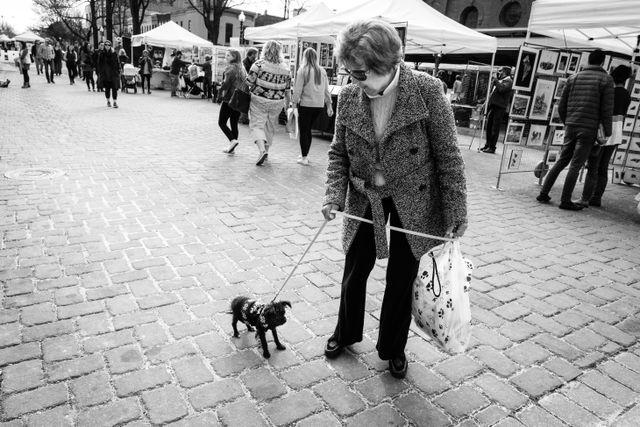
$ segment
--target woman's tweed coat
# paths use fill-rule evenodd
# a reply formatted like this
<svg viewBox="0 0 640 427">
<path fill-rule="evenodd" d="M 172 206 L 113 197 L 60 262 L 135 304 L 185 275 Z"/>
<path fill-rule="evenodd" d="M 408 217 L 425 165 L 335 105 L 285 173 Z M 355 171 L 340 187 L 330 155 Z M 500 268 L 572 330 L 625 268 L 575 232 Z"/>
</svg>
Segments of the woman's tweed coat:
<svg viewBox="0 0 640 427">
<path fill-rule="evenodd" d="M 388 256 L 384 217 L 381 200 L 386 197 L 392 198 L 404 228 L 429 234 L 443 236 L 448 226 L 456 226 L 466 221 L 466 186 L 463 161 L 457 145 L 456 130 L 451 106 L 444 96 L 441 81 L 426 74 L 413 72 L 401 64 L 395 107 L 384 131 L 380 146 L 380 157 L 386 184 L 379 188 L 371 184 L 376 159 L 375 136 L 369 97 L 355 84 L 346 86 L 339 94 L 334 137 L 328 155 L 327 183 L 324 204 L 335 204 L 347 213 L 362 217 L 371 203 L 374 224 L 377 258 L 384 258 Z M 441 242 L 436 240 L 410 235 L 406 236 L 416 260 Z M 345 218 L 343 229 L 343 250 L 347 253 L 361 222 Z"/>
</svg>

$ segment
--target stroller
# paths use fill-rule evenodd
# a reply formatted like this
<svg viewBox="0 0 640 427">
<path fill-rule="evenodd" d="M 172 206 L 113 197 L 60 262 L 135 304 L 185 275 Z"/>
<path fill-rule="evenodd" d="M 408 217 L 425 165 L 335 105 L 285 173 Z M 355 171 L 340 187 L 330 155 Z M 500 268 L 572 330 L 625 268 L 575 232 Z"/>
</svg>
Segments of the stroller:
<svg viewBox="0 0 640 427">
<path fill-rule="evenodd" d="M 122 88 L 124 92 L 128 93 L 128 88 L 133 88 L 135 93 L 137 94 L 137 84 L 140 79 L 138 72 L 138 68 L 130 64 L 124 64 L 122 72 Z"/>
</svg>

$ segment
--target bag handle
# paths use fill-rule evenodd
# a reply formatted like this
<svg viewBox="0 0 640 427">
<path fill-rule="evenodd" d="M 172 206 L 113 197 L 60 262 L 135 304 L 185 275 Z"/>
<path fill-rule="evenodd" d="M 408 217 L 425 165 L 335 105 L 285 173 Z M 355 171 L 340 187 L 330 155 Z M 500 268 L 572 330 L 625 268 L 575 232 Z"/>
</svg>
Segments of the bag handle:
<svg viewBox="0 0 640 427">
<path fill-rule="evenodd" d="M 431 256 L 432 260 L 432 266 L 433 264 L 431 280 L 432 288 L 431 290 L 435 297 L 440 297 L 442 290 L 442 285 L 440 280 L 436 261 L 434 256 L 433 255 Z M 435 288 L 435 279 L 437 278 L 439 289 L 438 293 L 436 295 Z"/>
</svg>

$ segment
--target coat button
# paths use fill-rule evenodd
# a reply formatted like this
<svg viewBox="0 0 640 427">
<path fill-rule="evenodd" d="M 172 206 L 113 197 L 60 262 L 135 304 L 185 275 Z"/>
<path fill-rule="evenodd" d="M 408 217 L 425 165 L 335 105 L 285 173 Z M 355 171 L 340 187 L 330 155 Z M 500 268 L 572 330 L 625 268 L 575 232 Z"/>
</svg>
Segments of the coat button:
<svg viewBox="0 0 640 427">
<path fill-rule="evenodd" d="M 416 147 L 414 147 L 410 149 L 410 153 L 414 155 L 418 153 L 418 148 Z"/>
<path fill-rule="evenodd" d="M 425 184 L 423 184 L 419 186 L 419 190 L 421 191 L 425 191 L 427 187 Z"/>
</svg>

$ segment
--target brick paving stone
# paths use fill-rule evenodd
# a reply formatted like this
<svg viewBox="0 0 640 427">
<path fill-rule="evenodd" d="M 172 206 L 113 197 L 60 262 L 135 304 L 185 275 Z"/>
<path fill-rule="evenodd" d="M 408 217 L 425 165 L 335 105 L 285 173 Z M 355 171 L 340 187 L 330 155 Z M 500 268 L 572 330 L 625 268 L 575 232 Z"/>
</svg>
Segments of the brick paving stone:
<svg viewBox="0 0 640 427">
<path fill-rule="evenodd" d="M 106 358 L 109 370 L 113 374 L 119 374 L 134 370 L 141 368 L 144 362 L 142 355 L 137 346 L 129 345 L 109 350 L 103 353 Z"/>
<path fill-rule="evenodd" d="M 33 305 L 22 309 L 21 318 L 22 323 L 27 326 L 36 325 L 51 322 L 57 320 L 56 309 L 54 304 L 48 302 L 46 303 Z"/>
<path fill-rule="evenodd" d="M 327 362 L 336 372 L 342 379 L 349 381 L 355 381 L 366 377 L 370 375 L 368 368 L 363 363 L 348 352 L 344 352 L 340 357 L 331 360 L 327 360 Z M 407 368 L 411 370 L 411 367 Z"/>
<path fill-rule="evenodd" d="M 517 414 L 517 418 L 527 427 L 566 427 L 566 424 L 539 406 L 533 405 L 521 411 Z"/>
<path fill-rule="evenodd" d="M 78 406 L 83 407 L 91 406 L 108 402 L 113 398 L 113 393 L 110 386 L 109 377 L 105 372 L 97 372 L 95 373 L 80 377 L 70 382 L 69 386 L 72 393 Z"/>
<path fill-rule="evenodd" d="M 539 328 L 524 321 L 520 320 L 508 323 L 499 328 L 499 332 L 504 336 L 513 341 L 518 342 L 522 341 L 540 333 L 540 328 Z"/>
<path fill-rule="evenodd" d="M 393 378 L 388 372 L 375 376 L 355 385 L 355 389 L 366 399 L 374 405 L 378 404 L 386 397 L 393 397 L 403 392 L 407 389 L 406 383 Z"/>
<path fill-rule="evenodd" d="M 240 399 L 240 400 L 226 405 L 219 409 L 218 412 L 221 422 L 225 425 L 243 427 L 250 427 L 267 426 L 267 424 L 260 414 L 257 406 L 248 399 Z M 192 423 L 188 425 L 191 427 Z"/>
<path fill-rule="evenodd" d="M 128 294 L 128 290 L 126 286 L 122 285 L 113 285 L 111 286 L 106 286 L 94 289 L 88 289 L 86 292 L 86 297 L 88 301 L 104 299 L 109 299 L 120 295 L 124 295 Z"/>
<path fill-rule="evenodd" d="M 20 326 L 17 321 L 12 323 L 9 323 L 0 325 L 0 348 L 19 344 L 21 343 L 20 330 Z"/>
<path fill-rule="evenodd" d="M 166 324 L 171 326 L 191 320 L 191 318 L 188 313 L 185 307 L 181 304 L 173 304 L 158 308 L 158 312 L 160 317 Z"/>
<path fill-rule="evenodd" d="M 211 332 L 214 328 L 213 323 L 208 319 L 202 319 L 193 321 L 174 326 L 170 328 L 170 332 L 177 341 L 185 337 L 191 336 L 195 336 L 200 335 Z"/>
<path fill-rule="evenodd" d="M 453 383 L 460 382 L 466 378 L 474 376 L 482 370 L 482 366 L 466 355 L 457 355 L 449 358 L 435 367 L 435 371 L 439 373 Z"/>
<path fill-rule="evenodd" d="M 531 311 L 544 316 L 551 316 L 559 312 L 560 308 L 548 302 L 535 298 L 529 296 L 525 296 L 525 297 L 518 299 L 517 302 L 524 307 L 528 308 Z"/>
<path fill-rule="evenodd" d="M 173 362 L 172 366 L 179 383 L 183 387 L 190 388 L 202 384 L 213 381 L 214 377 L 211 371 L 205 364 L 201 358 L 195 357 L 183 359 Z"/>
<path fill-rule="evenodd" d="M 534 364 L 542 362 L 550 357 L 551 353 L 543 347 L 529 341 L 516 345 L 508 350 L 505 351 L 504 354 L 518 364 L 524 366 L 530 366 Z"/>
<path fill-rule="evenodd" d="M 474 383 L 483 390 L 488 397 L 493 401 L 511 410 L 515 410 L 523 406 L 528 402 L 528 397 L 518 391 L 512 386 L 505 382 L 490 374 L 484 374 L 474 380 Z"/>
<path fill-rule="evenodd" d="M 151 422 L 155 424 L 167 423 L 182 418 L 188 414 L 188 409 L 185 402 L 182 397 L 178 388 L 172 384 L 164 387 L 142 393 L 142 400 L 148 412 Z"/>
<path fill-rule="evenodd" d="M 492 405 L 478 412 L 475 416 L 475 418 L 481 426 L 489 426 L 497 424 L 498 422 L 507 417 L 507 415 L 510 413 L 501 407 L 496 405 Z"/>
<path fill-rule="evenodd" d="M 329 412 L 325 411 L 311 416 L 304 419 L 296 424 L 297 427 L 332 427 L 330 426 L 338 427 L 342 425 L 340 421 L 333 415 Z"/>
<path fill-rule="evenodd" d="M 0 366 L 2 366 L 32 359 L 40 358 L 42 355 L 39 344 L 35 343 L 17 345 L 0 349 Z"/>
<path fill-rule="evenodd" d="M 582 382 L 601 394 L 625 407 L 631 404 L 639 395 L 627 387 L 595 370 L 590 371 L 585 373 L 578 380 Z"/>
<path fill-rule="evenodd" d="M 196 348 L 191 342 L 185 341 L 179 341 L 153 347 L 145 351 L 145 356 L 154 364 L 165 362 L 186 356 L 196 354 L 197 352 Z"/>
<path fill-rule="evenodd" d="M 23 329 L 23 342 L 39 341 L 45 338 L 68 334 L 75 332 L 75 327 L 73 321 L 69 320 L 59 321 L 50 323 L 33 326 Z"/>
<path fill-rule="evenodd" d="M 327 378 L 334 375 L 333 371 L 329 368 L 325 362 L 317 359 L 316 361 L 308 362 L 281 373 L 281 377 L 290 388 L 297 389 L 306 388 Z"/>
<path fill-rule="evenodd" d="M 212 362 L 212 367 L 217 374 L 223 377 L 240 373 L 241 371 L 262 365 L 264 360 L 262 356 L 257 354 L 251 350 L 243 350 L 228 356 L 220 358 Z"/>
<path fill-rule="evenodd" d="M 577 381 L 574 381 L 561 389 L 560 391 L 567 397 L 582 407 L 588 410 L 602 419 L 606 420 L 610 420 L 622 412 L 623 408 L 589 387 Z"/>
<path fill-rule="evenodd" d="M 17 322 L 19 320 L 20 312 L 19 310 L 12 309 L 8 309 L 4 308 L 0 313 L 0 324 L 4 324 L 13 322 Z"/>
<path fill-rule="evenodd" d="M 598 366 L 598 369 L 611 378 L 628 387 L 637 392 L 640 391 L 640 374 L 637 373 L 627 368 L 620 364 L 613 361 L 608 361 Z"/>
<path fill-rule="evenodd" d="M 328 404 L 332 411 L 336 412 L 341 417 L 346 417 L 362 411 L 365 407 L 365 405 L 361 398 L 354 392 L 343 382 L 339 380 L 332 380 L 313 387 L 313 391 L 317 394 Z"/>
<path fill-rule="evenodd" d="M 503 349 L 508 348 L 512 344 L 511 341 L 503 336 L 498 332 L 492 329 L 486 328 L 480 325 L 477 325 L 472 328 L 472 335 L 480 344 L 489 345 L 497 349 Z"/>
<path fill-rule="evenodd" d="M 538 398 L 560 386 L 562 382 L 558 377 L 539 367 L 534 366 L 511 378 L 510 381 L 521 389 L 532 398 Z"/>
<path fill-rule="evenodd" d="M 564 341 L 549 334 L 544 334 L 534 337 L 535 342 L 545 348 L 559 356 L 569 361 L 573 361 L 584 355 L 582 351 L 576 348 Z"/>
<path fill-rule="evenodd" d="M 73 418 L 71 409 L 67 406 L 59 406 L 49 410 L 42 411 L 33 415 L 26 416 L 26 422 L 29 427 L 48 427 L 52 426 L 61 427 L 73 427 Z"/>
<path fill-rule="evenodd" d="M 504 377 L 508 377 L 512 375 L 520 369 L 520 367 L 510 359 L 500 352 L 490 347 L 480 347 L 471 351 L 470 354 L 480 360 L 484 364 L 498 374 Z"/>
<path fill-rule="evenodd" d="M 574 365 L 564 359 L 557 357 L 553 357 L 544 363 L 543 366 L 546 369 L 554 373 L 566 381 L 570 381 L 576 378 L 582 374 L 582 370 L 579 369 Z"/>
<path fill-rule="evenodd" d="M 104 310 L 104 304 L 100 301 L 92 301 L 88 302 L 84 302 L 76 304 L 62 306 L 58 308 L 58 317 L 61 319 L 66 319 L 89 314 L 93 314 L 101 312 Z"/>
<path fill-rule="evenodd" d="M 640 372 L 640 356 L 637 355 L 630 352 L 625 352 L 618 354 L 614 359 L 619 363 L 630 369 L 634 370 L 636 372 Z"/>
<path fill-rule="evenodd" d="M 195 338 L 195 342 L 204 355 L 210 358 L 215 358 L 227 355 L 233 352 L 233 348 L 218 334 L 213 333 L 211 334 L 201 335 Z"/>
<path fill-rule="evenodd" d="M 571 332 L 573 330 L 571 328 L 556 321 L 550 318 L 547 318 L 534 313 L 529 315 L 524 318 L 525 321 L 546 331 L 556 336 L 560 337 L 565 335 Z"/>
<path fill-rule="evenodd" d="M 65 305 L 76 304 L 84 301 L 84 297 L 83 297 L 79 287 L 68 288 L 62 289 L 55 291 L 54 296 L 54 300 L 56 305 L 60 306 Z"/>
<path fill-rule="evenodd" d="M 634 427 L 640 424 L 640 406 L 636 405 L 627 412 L 619 417 L 612 423 L 612 427 Z"/>
<path fill-rule="evenodd" d="M 42 360 L 31 360 L 7 366 L 3 369 L 1 376 L 1 390 L 3 394 L 18 392 L 38 387 L 44 385 L 44 378 Z"/>
<path fill-rule="evenodd" d="M 415 355 L 416 359 L 422 362 L 428 366 L 446 358 L 444 354 L 436 350 L 433 344 L 419 336 L 413 336 L 408 339 L 406 350 Z"/>
<path fill-rule="evenodd" d="M 438 394 L 452 387 L 452 386 L 441 378 L 434 374 L 431 370 L 426 368 L 420 364 L 412 364 L 410 369 L 408 369 L 406 379 L 421 391 L 427 395 Z"/>
<path fill-rule="evenodd" d="M 345 424 L 350 427 L 367 427 L 373 425 L 401 425 L 405 423 L 402 417 L 393 407 L 388 404 L 383 404 L 374 408 L 370 408 L 348 420 Z"/>
<path fill-rule="evenodd" d="M 94 353 L 129 344 L 135 343 L 131 330 L 122 330 L 92 337 L 85 338 L 82 342 L 83 349 L 88 353 Z"/>
<path fill-rule="evenodd" d="M 46 366 L 46 371 L 49 381 L 58 381 L 84 375 L 101 369 L 105 367 L 105 364 L 102 355 L 98 354 L 94 354 L 78 358 L 50 364 Z"/>
<path fill-rule="evenodd" d="M 564 340 L 578 348 L 584 350 L 592 350 L 597 348 L 603 345 L 607 342 L 605 338 L 588 329 L 580 329 L 564 337 Z"/>
<path fill-rule="evenodd" d="M 127 396 L 171 382 L 172 380 L 171 376 L 166 368 L 161 366 L 132 372 L 116 377 L 113 381 L 117 395 L 121 397 Z"/>
<path fill-rule="evenodd" d="M 410 393 L 410 394 L 397 398 L 394 403 L 407 418 L 415 425 L 435 427 L 452 425 L 449 418 L 439 409 L 434 406 L 425 398 L 415 393 Z"/>
<path fill-rule="evenodd" d="M 136 311 L 134 312 L 118 315 L 113 318 L 113 325 L 114 329 L 118 331 L 123 329 L 127 329 L 132 327 L 158 321 L 158 317 L 155 313 L 148 311 Z"/>
<path fill-rule="evenodd" d="M 141 417 L 142 411 L 136 398 L 126 398 L 128 399 L 117 400 L 102 406 L 92 407 L 79 412 L 77 419 L 77 423 L 78 427 L 93 427 L 97 425 L 104 426 L 114 426 L 123 424 Z"/>
<path fill-rule="evenodd" d="M 3 402 L 4 418 L 9 419 L 18 417 L 22 415 L 56 406 L 67 402 L 67 388 L 65 384 L 60 383 L 58 384 L 49 385 L 30 391 L 8 395 Z"/>
<path fill-rule="evenodd" d="M 588 411 L 574 403 L 558 392 L 553 394 L 546 396 L 540 400 L 539 404 L 559 419 L 572 426 L 597 426 L 602 424 L 602 421 Z"/>
<path fill-rule="evenodd" d="M 135 299 L 130 295 L 120 295 L 110 298 L 104 300 L 107 309 L 112 315 L 116 316 L 121 314 L 133 312 L 139 308 L 137 304 Z"/>
<path fill-rule="evenodd" d="M 80 355 L 80 347 L 77 338 L 72 335 L 65 335 L 59 337 L 47 339 L 42 344 L 43 357 L 45 362 L 53 362 L 72 358 Z"/>
<path fill-rule="evenodd" d="M 593 319 L 587 315 L 581 314 L 578 310 L 574 309 L 567 309 L 554 316 L 553 315 L 553 320 L 576 329 L 580 328 L 590 323 Z"/>
<path fill-rule="evenodd" d="M 595 322 L 588 326 L 592 330 L 604 337 L 621 345 L 626 346 L 630 346 L 636 342 L 636 338 L 632 335 L 628 334 L 613 326 L 600 322 Z"/>
<path fill-rule="evenodd" d="M 221 425 L 218 419 L 214 413 L 205 412 L 186 417 L 178 421 L 166 425 L 174 427 L 217 427 Z M 253 424 L 258 426 L 261 424 Z"/>
<path fill-rule="evenodd" d="M 235 379 L 223 379 L 221 380 L 194 388 L 188 391 L 188 399 L 195 410 L 199 411 L 208 408 L 215 408 L 220 404 L 224 402 L 232 401 L 243 395 L 243 391 L 239 382 Z"/>
<path fill-rule="evenodd" d="M 472 413 L 489 405 L 489 401 L 484 396 L 474 389 L 466 385 L 459 388 L 451 390 L 444 393 L 435 399 L 433 401 L 447 413 L 455 418 L 460 418 L 471 414 Z"/>
</svg>

